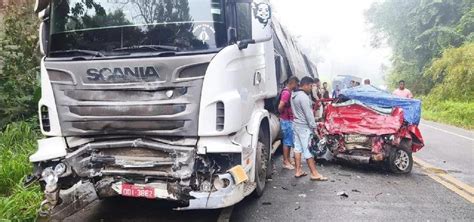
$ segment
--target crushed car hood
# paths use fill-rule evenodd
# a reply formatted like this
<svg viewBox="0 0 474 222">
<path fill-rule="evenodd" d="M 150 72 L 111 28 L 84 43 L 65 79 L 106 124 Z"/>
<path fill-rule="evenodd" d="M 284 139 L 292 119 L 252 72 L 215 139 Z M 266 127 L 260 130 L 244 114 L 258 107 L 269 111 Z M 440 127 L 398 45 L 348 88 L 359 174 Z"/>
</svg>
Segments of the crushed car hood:
<svg viewBox="0 0 474 222">
<path fill-rule="evenodd" d="M 373 135 L 396 134 L 402 126 L 404 119 L 403 109 L 396 107 L 392 109 L 385 109 L 377 107 L 368 106 L 356 100 L 350 100 L 343 103 L 333 104 L 329 104 L 326 110 L 325 125 L 330 134 L 352 134 Z"/>
</svg>

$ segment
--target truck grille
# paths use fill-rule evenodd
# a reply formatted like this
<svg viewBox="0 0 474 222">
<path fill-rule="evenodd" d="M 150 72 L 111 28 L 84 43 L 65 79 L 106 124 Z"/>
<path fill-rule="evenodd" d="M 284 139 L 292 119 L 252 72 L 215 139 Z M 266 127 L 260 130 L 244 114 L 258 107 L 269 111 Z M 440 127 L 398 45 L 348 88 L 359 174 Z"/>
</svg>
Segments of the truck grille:
<svg viewBox="0 0 474 222">
<path fill-rule="evenodd" d="M 185 87 L 184 93 L 173 93 L 172 98 L 165 98 L 164 94 L 168 91 L 183 91 L 182 89 L 174 90 L 170 88 L 142 91 L 132 90 L 130 96 L 121 96 L 122 92 L 114 93 L 116 90 L 108 91 L 107 89 L 90 91 L 84 90 L 75 90 L 72 86 L 62 85 L 53 85 L 59 115 L 61 122 L 62 131 L 65 136 L 113 134 L 140 135 L 166 135 L 197 136 L 197 118 L 202 80 L 194 80 L 196 86 L 189 86 Z M 137 96 L 143 91 L 142 97 Z M 85 96 L 80 93 L 85 91 Z"/>
<path fill-rule="evenodd" d="M 68 62 L 45 61 L 45 65 L 49 74 L 55 74 L 50 79 L 53 90 L 63 136 L 93 136 L 108 135 L 197 136 L 199 107 L 204 73 L 191 73 L 207 71 L 201 67 L 206 67 L 213 55 L 203 55 L 199 56 L 185 57 L 126 59 L 117 60 Z M 123 66 L 129 64 L 141 67 L 154 67 L 159 73 L 160 78 L 153 82 L 141 81 L 121 82 L 107 81 L 96 82 L 87 75 L 87 69 L 91 68 L 104 67 L 109 68 Z M 187 75 L 180 75 L 185 71 Z M 191 76 L 188 80 L 185 76 Z M 63 76 L 61 79 L 56 76 Z"/>
</svg>

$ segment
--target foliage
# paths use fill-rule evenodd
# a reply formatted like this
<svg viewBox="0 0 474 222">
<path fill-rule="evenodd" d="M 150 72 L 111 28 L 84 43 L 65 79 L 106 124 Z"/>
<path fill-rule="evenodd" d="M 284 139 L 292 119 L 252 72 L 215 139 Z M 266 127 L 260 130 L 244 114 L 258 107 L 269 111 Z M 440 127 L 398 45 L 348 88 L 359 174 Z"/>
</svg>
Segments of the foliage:
<svg viewBox="0 0 474 222">
<path fill-rule="evenodd" d="M 473 40 L 474 16 L 473 12 L 474 2 L 471 0 L 386 0 L 382 2 L 374 3 L 370 9 L 366 12 L 366 17 L 368 21 L 372 26 L 373 36 L 373 46 L 380 46 L 385 40 L 393 51 L 393 67 L 389 76 L 390 85 L 394 85 L 397 80 L 404 79 L 409 87 L 416 93 L 428 94 L 433 86 L 439 83 L 435 81 L 427 76 L 423 75 L 425 68 L 430 65 L 432 60 L 441 56 L 443 51 L 448 48 L 461 46 L 465 42 Z"/>
<path fill-rule="evenodd" d="M 434 60 L 430 67 L 425 70 L 424 76 L 431 78 L 434 82 L 438 82 L 431 92 L 430 96 L 432 99 L 443 100 L 447 99 L 457 101 L 474 102 L 474 42 L 468 43 L 458 48 L 447 49 L 441 58 Z"/>
<path fill-rule="evenodd" d="M 36 124 L 29 122 L 12 123 L 6 126 L 3 132 L 0 133 L 0 218 L 15 221 L 33 221 L 43 195 L 39 191 L 39 187 L 35 186 L 26 188 L 23 185 L 23 178 L 32 171 L 31 166 L 28 161 L 28 156 L 36 149 L 36 140 L 39 136 Z"/>
<path fill-rule="evenodd" d="M 3 66 L 0 75 L 0 129 L 7 123 L 13 121 L 30 117 L 36 113 L 36 103 L 39 98 L 39 89 L 37 79 L 39 60 L 37 53 L 38 33 L 38 18 L 32 13 L 34 2 L 33 0 L 29 0 L 23 3 L 12 4 L 6 8 L 5 13 L 0 30 L 2 33 L 0 41 L 0 56 L 3 61 Z"/>
<path fill-rule="evenodd" d="M 439 100 L 427 97 L 423 99 L 423 107 L 422 116 L 424 119 L 436 121 L 445 123 L 469 129 L 474 129 L 474 102 L 470 102 L 446 101 L 439 101 Z"/>
<path fill-rule="evenodd" d="M 1 221 L 5 220 L 10 221 L 35 221 L 36 216 L 39 205 L 43 197 L 38 186 L 27 187 L 23 187 L 23 185 L 19 184 L 15 186 L 14 191 L 12 195 L 8 197 L 0 197 L 0 213 Z"/>
</svg>

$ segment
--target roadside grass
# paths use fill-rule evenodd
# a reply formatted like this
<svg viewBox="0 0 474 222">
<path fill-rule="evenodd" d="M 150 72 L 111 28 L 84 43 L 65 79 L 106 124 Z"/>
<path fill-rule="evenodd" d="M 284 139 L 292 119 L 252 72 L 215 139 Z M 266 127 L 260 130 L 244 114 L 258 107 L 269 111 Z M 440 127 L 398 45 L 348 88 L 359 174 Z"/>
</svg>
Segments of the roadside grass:
<svg viewBox="0 0 474 222">
<path fill-rule="evenodd" d="M 31 173 L 32 168 L 28 160 L 28 156 L 32 154 L 36 148 L 36 140 L 40 135 L 34 123 L 28 122 L 16 122 L 8 125 L 0 134 L 0 221 L 34 221 L 39 204 L 42 199 L 42 195 L 38 186 L 36 185 L 27 188 L 23 186 L 23 180 L 27 174 Z"/>
<path fill-rule="evenodd" d="M 468 102 L 446 101 L 437 101 L 426 97 L 423 101 L 423 105 L 422 116 L 424 119 L 449 124 L 468 129 L 473 130 L 474 128 L 474 102 Z"/>
</svg>

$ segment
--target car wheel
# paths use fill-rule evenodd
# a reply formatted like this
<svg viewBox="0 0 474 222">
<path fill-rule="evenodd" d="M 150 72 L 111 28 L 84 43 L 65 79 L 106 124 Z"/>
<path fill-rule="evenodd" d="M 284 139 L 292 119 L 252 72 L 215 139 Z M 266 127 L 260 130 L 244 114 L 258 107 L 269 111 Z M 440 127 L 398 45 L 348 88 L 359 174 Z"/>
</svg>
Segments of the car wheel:
<svg viewBox="0 0 474 222">
<path fill-rule="evenodd" d="M 390 150 L 389 158 L 388 159 L 388 163 L 390 171 L 397 174 L 406 174 L 411 172 L 413 165 L 413 163 L 412 152 L 400 148 L 394 147 Z"/>
</svg>

